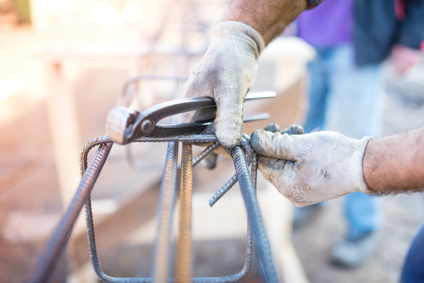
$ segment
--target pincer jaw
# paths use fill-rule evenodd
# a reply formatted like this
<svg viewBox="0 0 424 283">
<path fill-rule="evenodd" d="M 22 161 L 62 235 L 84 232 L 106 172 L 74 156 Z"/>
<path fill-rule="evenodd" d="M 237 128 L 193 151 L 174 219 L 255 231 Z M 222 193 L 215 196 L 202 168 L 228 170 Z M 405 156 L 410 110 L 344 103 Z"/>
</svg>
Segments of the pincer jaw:
<svg viewBox="0 0 424 283">
<path fill-rule="evenodd" d="M 133 130 L 132 131 L 132 126 L 136 120 L 137 116 L 140 114 L 138 111 L 125 107 L 115 107 L 109 111 L 106 121 L 106 134 L 110 137 L 113 142 L 120 144 L 126 144 L 129 138 L 131 138 Z"/>
</svg>

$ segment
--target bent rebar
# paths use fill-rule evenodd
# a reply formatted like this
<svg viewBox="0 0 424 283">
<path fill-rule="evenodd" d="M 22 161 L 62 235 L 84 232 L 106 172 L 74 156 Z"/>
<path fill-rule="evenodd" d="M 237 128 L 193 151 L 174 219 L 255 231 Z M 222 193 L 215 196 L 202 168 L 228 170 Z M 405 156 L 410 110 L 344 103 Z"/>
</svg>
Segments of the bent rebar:
<svg viewBox="0 0 424 283">
<path fill-rule="evenodd" d="M 251 222 L 254 239 L 255 244 L 257 248 L 265 282 L 279 282 L 278 276 L 274 266 L 273 261 L 270 244 L 266 233 L 255 194 L 255 186 L 248 171 L 248 166 L 244 157 L 243 152 L 240 146 L 236 146 L 231 152 L 236 170 L 237 176 L 240 186 L 246 207 L 249 221 Z"/>
<path fill-rule="evenodd" d="M 191 147 L 191 143 L 214 143 L 200 153 L 194 164 L 184 166 L 192 167 L 218 146 L 214 135 L 193 135 L 168 138 L 140 138 L 133 142 L 169 142 L 167 153 L 167 167 L 164 171 L 160 200 L 163 210 L 159 211 L 158 234 L 158 241 L 155 249 L 153 278 L 127 278 L 113 277 L 105 274 L 101 268 L 97 253 L 90 194 L 96 180 L 104 164 L 112 146 L 112 141 L 107 137 L 100 137 L 86 144 L 81 154 L 81 170 L 83 177 L 80 185 L 67 211 L 52 235 L 47 245 L 35 274 L 30 282 L 46 282 L 52 270 L 53 265 L 67 241 L 76 218 L 85 202 L 86 212 L 87 235 L 89 241 L 90 257 L 94 270 L 101 280 L 108 282 L 126 282 L 130 283 L 141 282 L 174 282 L 176 278 L 169 278 L 169 259 L 171 224 L 170 225 L 175 189 L 176 162 L 178 154 L 177 147 L 179 142 L 187 143 L 184 148 Z M 252 231 L 259 255 L 260 261 L 263 268 L 263 275 L 266 282 L 279 282 L 274 268 L 269 244 L 260 214 L 255 195 L 256 181 L 256 155 L 249 145 L 248 137 L 244 136 L 240 145 L 232 151 L 236 172 L 245 202 L 248 216 L 248 228 L 246 254 L 242 270 L 232 275 L 219 277 L 200 277 L 192 278 L 192 282 L 200 283 L 209 282 L 221 283 L 226 282 L 237 282 L 247 275 L 251 267 L 252 261 Z M 89 167 L 87 159 L 89 151 L 97 145 L 100 145 Z M 187 159 L 187 164 L 191 163 L 191 154 L 186 153 L 182 157 Z M 248 171 L 248 164 L 251 164 L 251 172 Z M 183 281 L 192 275 L 185 275 Z M 187 171 L 186 176 L 191 175 L 191 171 Z"/>
<path fill-rule="evenodd" d="M 91 204 L 91 201 L 88 197 L 86 204 L 86 218 L 88 238 L 89 239 L 90 257 L 94 270 L 100 279 L 105 282 L 116 283 L 133 283 L 156 282 L 167 282 L 165 281 L 160 281 L 150 277 L 142 277 L 126 278 L 110 276 L 103 272 L 100 265 L 97 253 Z M 218 283 L 235 282 L 239 281 L 247 275 L 251 268 L 252 263 L 253 243 L 250 220 L 248 218 L 248 229 L 245 258 L 242 269 L 238 272 L 232 275 L 216 277 L 196 277 L 192 278 L 192 282 L 197 283 L 207 283 L 205 282 Z M 169 142 L 169 141 L 189 143 L 206 143 L 215 142 L 215 143 L 206 148 L 195 160 L 199 159 L 200 160 L 207 156 L 206 152 L 212 152 L 212 149 L 217 148 L 215 135 L 193 135 L 191 136 L 184 136 L 169 138 L 139 138 L 133 142 Z M 86 144 L 81 155 L 81 166 L 83 171 L 85 170 L 87 162 L 88 153 L 93 147 L 101 142 L 111 142 L 108 137 L 102 137 L 94 140 Z M 242 142 L 246 148 L 246 151 L 252 153 L 252 150 L 247 147 L 248 143 Z M 168 282 L 174 282 L 176 278 L 167 278 Z M 167 152 L 167 161 L 169 158 L 169 152 Z M 165 175 L 163 181 L 165 181 Z"/>
<path fill-rule="evenodd" d="M 44 250 L 38 261 L 38 265 L 33 276 L 29 281 L 30 282 L 39 283 L 46 282 L 53 269 L 55 262 L 66 245 L 72 229 L 84 203 L 89 196 L 96 180 L 98 177 L 110 151 L 113 143 L 101 143 L 90 165 L 83 175 L 81 182 L 72 200 L 67 209 L 46 245 Z"/>
</svg>

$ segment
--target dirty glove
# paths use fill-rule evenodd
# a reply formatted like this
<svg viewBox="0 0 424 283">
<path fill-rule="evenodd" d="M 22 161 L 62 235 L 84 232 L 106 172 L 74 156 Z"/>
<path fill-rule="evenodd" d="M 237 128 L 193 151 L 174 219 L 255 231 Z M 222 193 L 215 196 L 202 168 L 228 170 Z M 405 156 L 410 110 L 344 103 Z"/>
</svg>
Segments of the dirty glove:
<svg viewBox="0 0 424 283">
<path fill-rule="evenodd" d="M 262 130 L 256 130 L 251 137 L 251 145 L 259 155 L 259 168 L 264 177 L 270 182 L 286 197 L 294 204 L 299 207 L 313 204 L 338 197 L 352 192 L 361 191 L 367 193 L 371 193 L 366 184 L 363 175 L 362 162 L 366 146 L 372 137 L 365 137 L 360 140 L 355 140 L 334 132 L 320 132 L 302 135 L 291 135 L 276 133 L 272 133 Z"/>
<path fill-rule="evenodd" d="M 265 45 L 262 37 L 259 32 L 247 25 L 240 22 L 232 21 L 226 21 L 218 24 L 215 29 L 214 37 L 206 53 L 195 70 L 189 78 L 183 90 L 184 97 L 195 97 L 208 96 L 214 98 L 217 106 L 217 111 L 215 120 L 216 128 L 216 135 L 220 144 L 227 148 L 231 148 L 239 144 L 242 134 L 243 123 L 242 118 L 243 105 L 246 94 L 252 86 L 256 74 L 257 66 L 257 60 Z M 194 113 L 187 114 L 182 117 L 185 122 L 205 120 L 201 111 Z"/>
</svg>

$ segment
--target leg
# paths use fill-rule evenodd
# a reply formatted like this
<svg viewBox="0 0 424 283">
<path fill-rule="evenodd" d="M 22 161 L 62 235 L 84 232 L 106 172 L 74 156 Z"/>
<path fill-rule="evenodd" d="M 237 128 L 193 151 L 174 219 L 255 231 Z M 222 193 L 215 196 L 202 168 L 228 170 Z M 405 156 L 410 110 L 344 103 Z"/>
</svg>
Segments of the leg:
<svg viewBox="0 0 424 283">
<path fill-rule="evenodd" d="M 316 129 L 322 130 L 324 126 L 325 116 L 327 105 L 327 101 L 328 87 L 327 78 L 325 70 L 325 63 L 324 56 L 325 50 L 319 50 L 318 48 L 316 58 L 308 64 L 309 83 L 308 90 L 308 100 L 309 102 L 308 111 L 306 115 L 306 120 L 304 124 L 304 128 L 306 133 L 310 132 Z"/>
<path fill-rule="evenodd" d="M 352 138 L 359 139 L 366 135 L 378 136 L 381 134 L 382 116 L 382 107 L 383 87 L 382 68 L 381 64 L 376 64 L 360 67 L 355 65 L 353 56 L 353 48 L 349 46 L 344 46 L 334 49 L 329 67 L 331 71 L 330 78 L 330 84 L 331 86 L 328 100 L 328 109 L 326 119 L 326 129 L 340 132 Z"/>
<path fill-rule="evenodd" d="M 348 220 L 349 224 L 349 229 L 348 236 L 353 239 L 356 239 L 367 233 L 372 232 L 379 228 L 382 223 L 382 218 L 380 213 L 380 209 L 381 203 L 378 198 L 371 197 L 361 192 L 355 192 L 357 193 L 352 193 L 346 196 L 345 201 L 345 214 Z"/>
<path fill-rule="evenodd" d="M 342 46 L 334 51 L 331 78 L 331 89 L 326 120 L 326 129 L 337 131 L 353 138 L 360 138 L 367 135 L 380 136 L 382 111 L 381 107 L 382 91 L 381 64 L 362 67 L 355 66 L 353 58 L 353 48 L 349 46 Z M 361 265 L 371 252 L 375 237 L 373 232 L 381 226 L 382 220 L 379 207 L 379 199 L 360 193 L 352 193 L 345 198 L 345 213 L 349 227 L 346 239 L 334 248 L 333 255 L 333 261 L 350 267 Z"/>
<path fill-rule="evenodd" d="M 336 49 L 333 55 L 333 59 L 331 79 L 331 91 L 329 97 L 329 110 L 326 119 L 326 125 L 327 129 L 341 132 L 350 137 L 355 138 L 361 138 L 367 135 L 379 136 L 381 129 L 382 112 L 381 105 L 383 86 L 382 80 L 381 63 L 363 67 L 358 67 L 354 64 L 353 49 L 351 46 L 343 46 Z M 353 233 L 352 237 L 361 233 L 375 230 L 380 226 L 382 222 L 378 207 L 379 199 L 367 196 L 362 193 L 348 195 L 346 199 L 345 213 L 350 227 L 349 231 Z"/>
<path fill-rule="evenodd" d="M 308 104 L 309 102 L 308 110 L 306 114 L 306 120 L 303 126 L 306 134 L 315 130 L 322 130 L 324 127 L 325 117 L 327 109 L 328 85 L 328 78 L 326 70 L 326 54 L 329 49 L 324 48 L 320 49 L 316 49 L 317 56 L 308 65 L 308 73 L 309 77 L 308 86 Z M 313 218 L 322 207 L 321 203 L 301 208 L 295 207 L 293 218 L 293 227 L 296 228 L 302 226 Z"/>
<path fill-rule="evenodd" d="M 400 283 L 417 282 L 424 282 L 424 270 L 422 267 L 424 260 L 424 224 L 422 224 L 421 227 L 412 242 L 408 252 L 402 269 L 401 276 L 399 281 Z"/>
</svg>

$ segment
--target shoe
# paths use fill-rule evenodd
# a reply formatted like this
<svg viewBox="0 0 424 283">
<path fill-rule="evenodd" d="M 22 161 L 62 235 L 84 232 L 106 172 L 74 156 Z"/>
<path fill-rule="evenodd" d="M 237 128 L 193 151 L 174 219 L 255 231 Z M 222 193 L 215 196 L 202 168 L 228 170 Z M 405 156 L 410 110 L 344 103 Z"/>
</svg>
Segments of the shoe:
<svg viewBox="0 0 424 283">
<path fill-rule="evenodd" d="M 314 219 L 322 209 L 324 207 L 324 203 L 318 203 L 309 206 L 301 207 L 296 207 L 294 208 L 293 217 L 293 229 L 295 229 L 299 228 L 303 226 Z"/>
<path fill-rule="evenodd" d="M 355 238 L 349 238 L 349 237 L 345 239 L 334 247 L 332 253 L 331 258 L 331 262 L 335 265 L 344 267 L 349 268 L 355 268 L 360 266 L 364 263 L 371 253 L 376 243 L 376 232 L 372 231 Z"/>
</svg>

